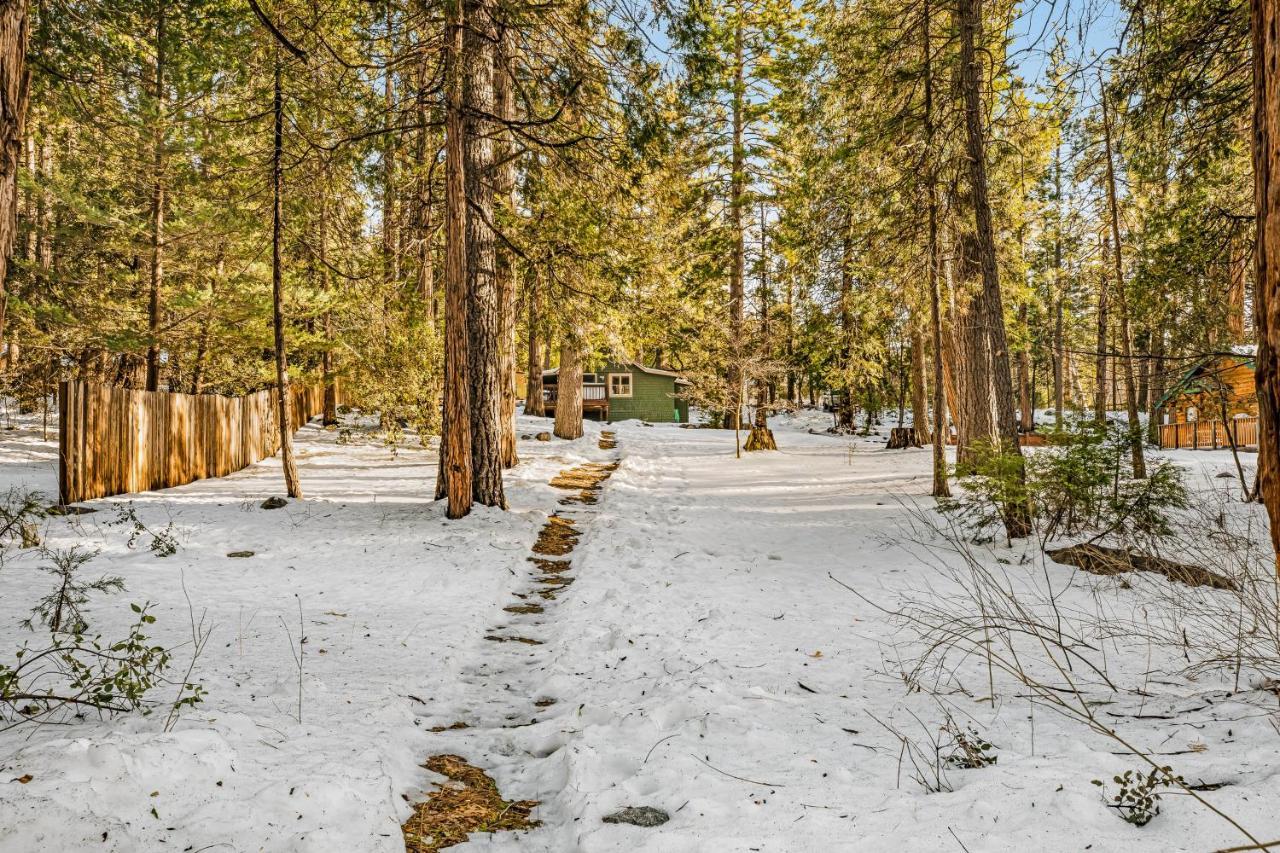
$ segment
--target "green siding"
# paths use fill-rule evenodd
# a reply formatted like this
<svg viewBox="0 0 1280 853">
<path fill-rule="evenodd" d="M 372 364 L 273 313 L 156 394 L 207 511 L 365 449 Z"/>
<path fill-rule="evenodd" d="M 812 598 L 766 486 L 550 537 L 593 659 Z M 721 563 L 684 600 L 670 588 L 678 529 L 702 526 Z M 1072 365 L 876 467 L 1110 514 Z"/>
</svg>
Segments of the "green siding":
<svg viewBox="0 0 1280 853">
<path fill-rule="evenodd" d="M 610 397 L 609 419 L 616 421 L 638 419 L 653 422 L 673 422 L 677 408 L 681 409 L 681 417 L 687 417 L 687 406 L 675 399 L 675 382 L 673 377 L 651 374 L 635 368 L 610 363 L 599 371 L 606 376 L 611 373 L 629 373 L 632 378 L 633 397 Z"/>
</svg>

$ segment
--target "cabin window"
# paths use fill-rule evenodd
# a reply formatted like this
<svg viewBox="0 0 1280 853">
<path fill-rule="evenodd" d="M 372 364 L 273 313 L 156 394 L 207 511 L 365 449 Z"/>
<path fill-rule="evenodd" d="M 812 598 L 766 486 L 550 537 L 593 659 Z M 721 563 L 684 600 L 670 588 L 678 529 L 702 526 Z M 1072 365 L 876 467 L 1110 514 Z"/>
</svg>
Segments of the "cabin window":
<svg viewBox="0 0 1280 853">
<path fill-rule="evenodd" d="M 610 397 L 628 398 L 632 397 L 632 376 L 628 373 L 610 373 L 608 376 L 608 384 Z"/>
<path fill-rule="evenodd" d="M 1198 409 L 1194 406 L 1189 406 L 1186 411 L 1186 422 L 1196 422 L 1198 419 Z"/>
</svg>

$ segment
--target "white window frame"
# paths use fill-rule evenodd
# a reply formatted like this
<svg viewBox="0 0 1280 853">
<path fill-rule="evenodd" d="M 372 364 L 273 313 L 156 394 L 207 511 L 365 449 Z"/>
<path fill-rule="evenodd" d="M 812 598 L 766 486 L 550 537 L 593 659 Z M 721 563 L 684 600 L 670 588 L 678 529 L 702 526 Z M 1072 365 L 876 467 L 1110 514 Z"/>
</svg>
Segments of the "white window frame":
<svg viewBox="0 0 1280 853">
<path fill-rule="evenodd" d="M 633 377 L 631 373 L 607 373 L 607 386 L 610 398 L 632 398 L 634 387 Z M 614 378 L 625 378 L 626 392 L 615 391 L 614 386 Z"/>
</svg>

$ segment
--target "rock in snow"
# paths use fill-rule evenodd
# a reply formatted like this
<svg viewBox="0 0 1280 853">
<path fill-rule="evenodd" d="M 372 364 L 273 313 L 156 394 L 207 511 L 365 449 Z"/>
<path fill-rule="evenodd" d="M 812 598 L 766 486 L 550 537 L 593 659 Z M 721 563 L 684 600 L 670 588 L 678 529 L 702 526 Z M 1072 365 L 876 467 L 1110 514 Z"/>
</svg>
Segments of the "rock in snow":
<svg viewBox="0 0 1280 853">
<path fill-rule="evenodd" d="M 603 817 L 604 823 L 624 823 L 642 827 L 657 827 L 669 821 L 669 815 L 663 810 L 649 806 L 642 806 L 636 807 L 630 806 Z"/>
<path fill-rule="evenodd" d="M 285 507 L 287 504 L 287 500 L 276 496 L 272 496 L 263 501 L 260 505 L 262 509 L 269 510 L 281 508 Z"/>
</svg>

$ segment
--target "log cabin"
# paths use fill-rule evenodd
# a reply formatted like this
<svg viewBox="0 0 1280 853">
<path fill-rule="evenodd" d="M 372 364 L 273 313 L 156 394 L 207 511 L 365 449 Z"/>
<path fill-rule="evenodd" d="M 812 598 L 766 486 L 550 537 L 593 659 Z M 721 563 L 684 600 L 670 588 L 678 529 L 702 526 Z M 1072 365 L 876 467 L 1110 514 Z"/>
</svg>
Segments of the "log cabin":
<svg viewBox="0 0 1280 853">
<path fill-rule="evenodd" d="M 1256 448 L 1258 432 L 1257 422 L 1258 406 L 1254 374 L 1254 347 L 1237 347 L 1232 353 L 1207 356 L 1191 366 L 1157 404 L 1163 416 L 1159 431 L 1160 448 L 1218 449 L 1230 447 L 1233 442 L 1239 448 Z"/>
</svg>

